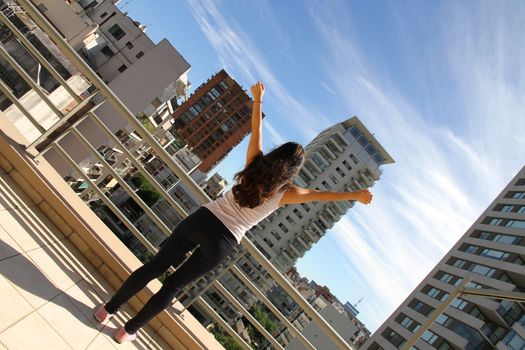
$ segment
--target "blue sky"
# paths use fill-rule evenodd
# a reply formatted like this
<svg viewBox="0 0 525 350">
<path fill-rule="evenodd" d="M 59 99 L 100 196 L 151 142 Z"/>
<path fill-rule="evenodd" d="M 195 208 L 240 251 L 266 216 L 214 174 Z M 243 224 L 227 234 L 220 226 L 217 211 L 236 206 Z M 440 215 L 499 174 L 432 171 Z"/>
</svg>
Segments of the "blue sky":
<svg viewBox="0 0 525 350">
<path fill-rule="evenodd" d="M 190 80 L 195 88 L 223 67 L 245 88 L 259 78 L 266 84 L 264 142 L 265 151 L 288 139 L 306 144 L 321 130 L 354 115 L 358 116 L 395 160 L 396 164 L 383 167 L 383 175 L 373 188 L 374 202 L 368 206 L 357 206 L 298 262 L 298 269 L 305 276 L 329 287 L 340 300 L 354 303 L 364 297 L 359 307 L 361 320 L 374 332 L 452 246 L 525 163 L 525 45 L 522 37 L 525 32 L 525 3 L 518 1 L 352 1 L 246 0 L 210 1 L 202 0 L 170 1 L 124 0 L 119 4 L 134 18 L 147 25 L 149 34 L 155 42 L 166 36 L 191 65 Z M 216 169 L 227 179 L 243 167 L 247 138 Z"/>
</svg>

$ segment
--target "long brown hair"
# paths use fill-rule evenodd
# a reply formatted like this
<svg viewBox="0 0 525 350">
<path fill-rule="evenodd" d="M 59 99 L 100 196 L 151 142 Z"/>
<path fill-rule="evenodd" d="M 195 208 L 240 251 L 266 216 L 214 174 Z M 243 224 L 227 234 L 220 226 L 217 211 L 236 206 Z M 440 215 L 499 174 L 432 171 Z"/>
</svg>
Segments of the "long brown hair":
<svg viewBox="0 0 525 350">
<path fill-rule="evenodd" d="M 272 197 L 276 192 L 290 188 L 293 180 L 298 174 L 305 160 L 305 152 L 303 148 L 300 144 L 293 142 L 286 142 L 265 155 L 261 153 L 254 158 L 243 170 L 235 174 L 234 178 L 237 183 L 232 189 L 235 201 L 242 207 L 254 208 L 262 204 L 264 200 Z"/>
</svg>

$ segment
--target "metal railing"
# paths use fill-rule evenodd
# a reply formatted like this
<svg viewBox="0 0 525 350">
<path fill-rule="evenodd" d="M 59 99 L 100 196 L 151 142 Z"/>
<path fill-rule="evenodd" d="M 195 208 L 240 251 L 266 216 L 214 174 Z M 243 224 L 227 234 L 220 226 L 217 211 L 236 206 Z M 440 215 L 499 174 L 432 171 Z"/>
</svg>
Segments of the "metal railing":
<svg viewBox="0 0 525 350">
<path fill-rule="evenodd" d="M 62 37 L 58 32 L 29 0 L 18 0 L 19 8 L 9 16 L 17 16 L 21 13 L 31 19 L 54 43 L 61 52 L 78 70 L 84 79 L 93 85 L 96 90 L 89 98 L 83 100 L 68 84 L 55 69 L 10 20 L 7 16 L 0 12 L 0 21 L 13 32 L 16 38 L 69 94 L 72 100 L 79 104 L 86 103 L 96 96 L 102 97 L 102 102 L 94 106 L 82 116 L 68 121 L 71 116 L 58 109 L 43 90 L 16 61 L 0 43 L 0 55 L 20 76 L 49 108 L 55 115 L 58 121 L 55 125 L 45 128 L 31 112 L 21 104 L 6 84 L 0 80 L 0 89 L 40 133 L 41 135 L 28 146 L 28 150 L 38 157 L 42 157 L 52 149 L 58 153 L 72 169 L 79 173 L 88 186 L 142 244 L 151 253 L 156 253 L 157 249 L 133 224 L 77 163 L 60 142 L 67 137 L 73 137 L 96 161 L 100 163 L 157 226 L 163 234 L 170 235 L 170 230 L 166 225 L 97 150 L 98 145 L 93 145 L 77 128 L 88 119 L 94 123 L 110 142 L 118 147 L 135 168 L 142 174 L 181 217 L 187 216 L 187 212 L 144 167 L 99 118 L 95 111 L 103 102 L 111 104 L 121 117 L 138 133 L 157 156 L 162 160 L 203 204 L 211 201 L 206 194 L 174 160 L 157 140 L 146 130 L 142 124 L 114 93 Z M 243 239 L 242 246 L 266 271 L 319 326 L 340 349 L 353 349 L 317 312 L 256 247 L 247 239 Z M 232 263 L 229 268 L 221 273 L 231 273 L 244 283 L 264 305 L 309 349 L 316 349 L 286 318 L 265 296 L 245 274 Z M 228 299 L 265 337 L 277 349 L 284 348 L 264 328 L 218 280 L 221 274 L 214 279 L 212 286 Z M 194 301 L 230 334 L 244 349 L 252 349 L 213 309 L 199 294 Z M 60 130 L 59 125 L 67 125 Z"/>
</svg>

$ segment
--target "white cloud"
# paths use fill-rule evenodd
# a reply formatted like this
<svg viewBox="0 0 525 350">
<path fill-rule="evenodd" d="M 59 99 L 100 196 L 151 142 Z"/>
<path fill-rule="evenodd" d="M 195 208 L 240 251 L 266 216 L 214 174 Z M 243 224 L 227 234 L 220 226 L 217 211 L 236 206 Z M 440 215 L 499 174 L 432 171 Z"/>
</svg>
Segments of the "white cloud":
<svg viewBox="0 0 525 350">
<path fill-rule="evenodd" d="M 429 126 L 432 119 L 421 113 L 418 105 L 399 93 L 386 76 L 381 76 L 374 67 L 369 66 L 363 52 L 355 45 L 345 23 L 338 22 L 328 4 L 323 3 L 311 6 L 310 14 L 327 47 L 322 53 L 329 63 L 325 67 L 327 82 L 352 112 L 358 115 L 397 162 L 393 165 L 384 166 L 385 173 L 375 193 L 375 203 L 368 207 L 354 207 L 349 216 L 333 228 L 336 238 L 346 250 L 346 270 L 349 275 L 358 276 L 361 293 L 369 293 L 367 300 L 361 307 L 361 319 L 373 329 L 386 319 L 483 211 L 486 206 L 523 164 L 525 158 L 522 147 L 516 141 L 525 134 L 523 68 L 517 68 L 513 76 L 504 71 L 506 65 L 515 66 L 525 58 L 525 49 L 522 44 L 517 53 L 514 43 L 519 43 L 525 26 L 515 20 L 512 34 L 503 17 L 492 18 L 486 9 L 481 10 L 483 17 L 470 20 L 468 10 L 461 9 L 446 20 L 447 28 L 436 42 L 449 44 L 448 70 L 443 70 L 439 55 L 434 56 L 436 61 L 419 63 L 433 66 L 459 86 L 459 95 L 455 96 L 452 90 L 447 97 L 456 101 L 460 100 L 462 119 L 455 124 Z M 338 295 L 344 299 L 353 294 L 350 289 Z M 432 47 L 437 52 L 447 52 L 447 47 Z M 347 276 L 341 274 L 340 283 L 346 283 Z M 491 22 L 491 29 L 481 24 L 486 21 Z M 467 33 L 461 37 L 456 33 Z"/>
<path fill-rule="evenodd" d="M 320 82 L 321 87 L 322 87 L 328 92 L 333 95 L 336 95 L 336 92 L 329 86 L 328 85 L 328 84 L 323 81 Z"/>
</svg>

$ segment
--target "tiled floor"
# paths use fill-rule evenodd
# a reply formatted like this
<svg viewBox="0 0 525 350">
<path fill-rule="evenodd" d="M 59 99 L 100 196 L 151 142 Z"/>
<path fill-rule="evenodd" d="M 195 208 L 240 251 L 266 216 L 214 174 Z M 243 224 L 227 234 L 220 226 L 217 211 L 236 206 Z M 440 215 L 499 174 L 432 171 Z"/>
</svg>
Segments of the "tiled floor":
<svg viewBox="0 0 525 350">
<path fill-rule="evenodd" d="M 103 325 L 98 324 L 92 316 L 92 309 L 112 293 L 112 289 L 105 280 L 97 271 L 74 247 L 67 239 L 23 193 L 13 181 L 0 169 L 0 350 L 55 349 L 171 349 L 151 328 L 146 327 L 139 332 L 139 340 L 132 344 L 118 345 L 112 338 L 112 333 L 130 316 L 130 310 L 124 310 L 108 323 Z"/>
</svg>

